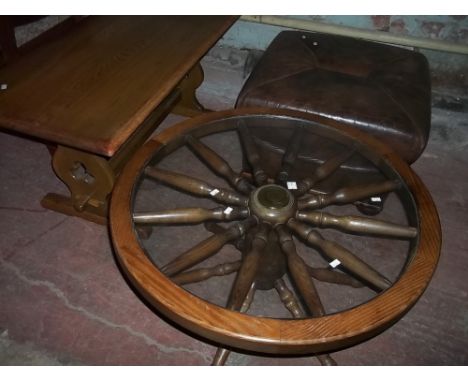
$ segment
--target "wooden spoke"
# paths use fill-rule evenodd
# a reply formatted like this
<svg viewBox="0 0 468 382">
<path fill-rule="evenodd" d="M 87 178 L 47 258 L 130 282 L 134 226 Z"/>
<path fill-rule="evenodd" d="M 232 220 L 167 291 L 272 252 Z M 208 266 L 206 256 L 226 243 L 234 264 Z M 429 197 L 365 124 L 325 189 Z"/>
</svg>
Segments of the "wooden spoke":
<svg viewBox="0 0 468 382">
<path fill-rule="evenodd" d="M 253 301 L 255 295 L 256 289 L 256 285 L 255 280 L 251 285 L 251 286 L 244 301 L 241 306 L 240 311 L 242 313 L 246 313 L 249 309 Z"/>
<path fill-rule="evenodd" d="M 225 364 L 229 356 L 231 351 L 225 348 L 218 347 L 215 355 L 212 362 L 212 366 L 221 366 Z M 241 307 L 239 311 L 243 313 L 247 312 L 253 300 L 256 291 L 255 282 L 253 282 Z"/>
<path fill-rule="evenodd" d="M 174 172 L 154 167 L 149 167 L 145 169 L 145 174 L 150 177 L 158 180 L 183 191 L 193 194 L 214 199 L 216 201 L 226 204 L 230 204 L 244 206 L 248 205 L 248 198 L 233 191 L 213 186 L 201 180 Z"/>
<path fill-rule="evenodd" d="M 280 172 L 278 173 L 277 180 L 280 184 L 285 184 L 289 177 L 290 172 L 293 167 L 297 157 L 300 147 L 304 133 L 304 129 L 302 126 L 295 129 L 290 139 L 282 159 L 282 166 Z"/>
<path fill-rule="evenodd" d="M 281 300 L 285 306 L 290 312 L 294 318 L 305 318 L 305 315 L 300 307 L 300 305 L 293 293 L 286 285 L 282 279 L 278 279 L 275 283 L 275 288 L 279 295 Z M 328 354 L 315 355 L 323 366 L 336 366 L 337 364 L 335 360 Z"/>
<path fill-rule="evenodd" d="M 274 286 L 280 297 L 280 298 L 284 305 L 294 318 L 301 318 L 306 317 L 299 303 L 295 297 L 292 291 L 287 287 L 285 283 L 281 278 L 275 281 Z"/>
<path fill-rule="evenodd" d="M 192 149 L 208 166 L 214 172 L 225 179 L 238 190 L 244 194 L 248 194 L 252 191 L 253 187 L 247 180 L 233 170 L 227 161 L 224 159 L 217 153 L 209 147 L 194 137 L 190 135 L 185 138 L 187 143 Z"/>
<path fill-rule="evenodd" d="M 321 208 L 332 204 L 336 204 L 340 205 L 350 203 L 376 195 L 387 193 L 395 190 L 400 187 L 400 182 L 396 180 L 388 180 L 382 182 L 346 187 L 342 188 L 331 194 L 315 195 L 298 200 L 298 208 L 301 209 L 309 208 L 314 209 Z"/>
<path fill-rule="evenodd" d="M 252 302 L 255 291 L 255 278 L 260 261 L 260 257 L 266 245 L 268 237 L 268 226 L 262 223 L 252 239 L 252 244 L 250 250 L 244 254 L 240 268 L 234 281 L 227 305 L 228 309 L 241 311 L 246 313 Z M 217 366 L 224 365 L 231 351 L 219 346 L 213 359 L 212 365 Z"/>
<path fill-rule="evenodd" d="M 361 234 L 375 235 L 399 238 L 413 238 L 417 236 L 417 229 L 414 227 L 400 225 L 371 218 L 350 215 L 348 216 L 339 216 L 328 213 L 315 211 L 299 211 L 295 214 L 297 219 L 311 224 L 317 227 L 324 228 L 335 228 L 342 231 L 350 233 Z"/>
<path fill-rule="evenodd" d="M 252 168 L 254 179 L 257 185 L 260 186 L 267 182 L 268 176 L 265 172 L 260 165 L 260 156 L 256 145 L 248 127 L 246 126 L 244 121 L 240 120 L 238 124 L 238 129 L 242 145 L 244 149 L 245 154 L 249 163 Z"/>
<path fill-rule="evenodd" d="M 325 312 L 316 288 L 308 273 L 307 266 L 301 257 L 297 253 L 295 245 L 290 233 L 288 231 L 284 225 L 280 225 L 276 229 L 279 239 L 280 245 L 284 253 L 286 254 L 288 263 L 288 268 L 292 278 L 305 302 L 307 307 L 312 315 L 316 317 L 324 316 Z"/>
<path fill-rule="evenodd" d="M 216 234 L 224 232 L 228 229 L 216 223 L 211 221 L 208 221 L 204 223 L 204 225 L 205 229 L 210 232 Z M 242 236 L 236 240 L 227 243 L 234 245 L 238 250 L 242 251 L 246 248 L 246 243 L 245 236 Z"/>
<path fill-rule="evenodd" d="M 324 282 L 337 284 L 346 285 L 356 288 L 360 288 L 364 286 L 361 282 L 352 277 L 347 274 L 327 268 L 316 268 L 308 266 L 309 275 L 317 280 Z"/>
<path fill-rule="evenodd" d="M 202 268 L 180 273 L 171 278 L 173 282 L 179 285 L 183 285 L 203 281 L 216 276 L 222 276 L 230 274 L 237 271 L 240 268 L 241 262 L 239 259 L 239 261 L 221 264 L 215 266 L 210 268 Z"/>
<path fill-rule="evenodd" d="M 204 225 L 205 229 L 212 233 L 216 233 L 215 234 L 224 232 L 228 229 L 219 224 L 211 221 L 208 221 L 204 223 Z"/>
<path fill-rule="evenodd" d="M 335 156 L 329 159 L 319 166 L 314 172 L 311 177 L 304 178 L 297 183 L 297 190 L 295 190 L 295 195 L 299 196 L 305 193 L 312 187 L 317 183 L 323 180 L 331 175 L 344 163 L 353 155 L 355 151 L 351 150 L 352 151 L 344 151 L 339 153 Z"/>
<path fill-rule="evenodd" d="M 252 240 L 250 248 L 243 257 L 241 266 L 238 272 L 231 291 L 227 305 L 227 308 L 233 310 L 240 310 L 245 300 L 249 290 L 255 279 L 260 262 L 260 258 L 268 240 L 269 226 L 265 224 L 260 224 Z"/>
<path fill-rule="evenodd" d="M 223 233 L 215 234 L 204 240 L 176 258 L 161 268 L 161 271 L 170 277 L 195 265 L 201 262 L 215 254 L 228 242 L 242 236 L 249 229 L 256 224 L 256 219 L 252 217 L 233 225 Z"/>
<path fill-rule="evenodd" d="M 133 213 L 133 219 L 136 224 L 192 224 L 199 223 L 210 220 L 225 221 L 239 220 L 239 219 L 248 217 L 250 211 L 245 207 L 238 208 L 226 207 L 219 207 L 214 209 L 194 208 L 184 208 L 155 212 Z"/>
<path fill-rule="evenodd" d="M 326 256 L 332 260 L 338 260 L 343 267 L 367 282 L 377 289 L 382 290 L 386 289 L 391 286 L 390 281 L 366 263 L 353 254 L 345 248 L 336 243 L 326 240 L 315 230 L 307 225 L 291 219 L 287 224 L 295 233 L 309 244 L 320 249 Z"/>
</svg>

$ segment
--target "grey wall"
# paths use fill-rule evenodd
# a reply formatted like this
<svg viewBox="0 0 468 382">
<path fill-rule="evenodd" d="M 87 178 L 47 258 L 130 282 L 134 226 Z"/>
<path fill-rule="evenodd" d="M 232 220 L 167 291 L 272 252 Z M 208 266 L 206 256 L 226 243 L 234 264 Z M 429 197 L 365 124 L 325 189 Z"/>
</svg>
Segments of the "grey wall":
<svg viewBox="0 0 468 382">
<path fill-rule="evenodd" d="M 379 15 L 369 16 L 282 16 L 289 18 L 307 19 L 320 22 L 372 30 L 385 31 L 390 33 L 432 39 L 436 39 L 468 45 L 468 16 L 400 16 L 396 15 L 392 16 Z M 446 87 L 455 88 L 459 91 L 464 91 L 468 86 L 468 55 L 454 54 L 425 50 L 421 50 L 428 58 L 433 76 L 433 85 L 437 87 Z M 238 20 L 220 41 L 221 45 L 231 46 L 242 49 L 253 49 L 264 50 L 278 33 L 286 28 Z"/>
</svg>

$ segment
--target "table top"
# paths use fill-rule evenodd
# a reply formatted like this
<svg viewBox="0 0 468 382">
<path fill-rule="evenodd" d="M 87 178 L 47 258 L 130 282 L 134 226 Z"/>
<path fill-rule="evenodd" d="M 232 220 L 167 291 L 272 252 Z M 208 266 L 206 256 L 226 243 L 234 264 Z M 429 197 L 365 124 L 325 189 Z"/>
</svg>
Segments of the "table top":
<svg viewBox="0 0 468 382">
<path fill-rule="evenodd" d="M 0 91 L 0 127 L 82 150 L 111 157 L 145 119 L 165 98 L 192 68 L 236 20 L 235 16 L 99 16 L 86 18 L 72 31 L 59 39 L 44 45 L 10 65 L 0 69 L 0 82 L 8 85 L 7 89 Z"/>
</svg>

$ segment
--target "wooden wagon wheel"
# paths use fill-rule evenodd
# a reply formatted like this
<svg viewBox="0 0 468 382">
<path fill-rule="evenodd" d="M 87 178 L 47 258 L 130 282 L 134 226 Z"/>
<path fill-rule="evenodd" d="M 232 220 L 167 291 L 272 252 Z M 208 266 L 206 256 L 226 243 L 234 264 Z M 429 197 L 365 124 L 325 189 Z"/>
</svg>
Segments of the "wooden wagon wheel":
<svg viewBox="0 0 468 382">
<path fill-rule="evenodd" d="M 275 354 L 315 354 L 323 365 L 336 363 L 327 353 L 365 340 L 384 330 L 403 316 L 422 294 L 433 274 L 439 257 L 441 237 L 437 211 L 427 190 L 416 174 L 389 148 L 355 129 L 298 112 L 266 109 L 238 109 L 207 114 L 181 123 L 163 132 L 146 144 L 126 166 L 114 190 L 110 212 L 111 232 L 119 263 L 138 290 L 161 312 L 182 326 L 221 345 L 212 364 L 223 364 L 230 352 L 223 347 Z M 378 219 L 357 214 L 350 206 L 375 195 L 388 195 L 385 209 Z M 147 241 L 140 234 L 144 227 L 153 227 L 153 234 Z"/>
</svg>

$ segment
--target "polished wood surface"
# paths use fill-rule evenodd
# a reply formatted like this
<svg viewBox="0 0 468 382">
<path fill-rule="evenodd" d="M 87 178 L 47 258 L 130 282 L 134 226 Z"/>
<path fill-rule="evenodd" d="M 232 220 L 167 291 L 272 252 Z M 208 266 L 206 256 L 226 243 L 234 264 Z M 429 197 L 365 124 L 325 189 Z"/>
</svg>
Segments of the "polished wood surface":
<svg viewBox="0 0 468 382">
<path fill-rule="evenodd" d="M 102 16 L 85 18 L 73 31 L 45 45 L 18 60 L 12 65 L 0 69 L 0 77 L 9 89 L 0 93 L 0 126 L 9 129 L 75 148 L 106 156 L 112 156 L 148 116 L 181 81 L 190 70 L 232 24 L 236 18 L 229 16 Z"/>
<path fill-rule="evenodd" d="M 327 351 L 354 344 L 369 338 L 387 328 L 406 313 L 421 295 L 431 278 L 439 257 L 441 238 L 440 226 L 436 210 L 429 193 L 419 178 L 391 149 L 368 136 L 334 121 L 320 125 L 320 133 L 332 135 L 344 135 L 351 138 L 375 163 L 383 163 L 391 175 L 401 179 L 402 189 L 410 192 L 417 208 L 418 237 L 406 267 L 394 284 L 365 303 L 335 314 L 294 320 L 287 320 L 241 314 L 204 301 L 173 283 L 153 265 L 142 248 L 133 228 L 131 195 L 134 185 L 147 161 L 160 149 L 175 138 L 190 134 L 199 128 L 197 138 L 202 135 L 203 128 L 207 123 L 211 129 L 205 134 L 228 130 L 235 122 L 235 118 L 241 115 L 245 118 L 256 116 L 267 117 L 285 116 L 307 121 L 309 116 L 299 112 L 264 109 L 238 109 L 205 115 L 181 123 L 161 133 L 156 140 L 145 145 L 129 163 L 117 185 L 111 207 L 111 231 L 118 259 L 129 278 L 152 305 L 165 315 L 193 332 L 223 345 L 276 354 L 308 354 Z M 231 124 L 211 124 L 218 119 L 231 120 Z"/>
</svg>

